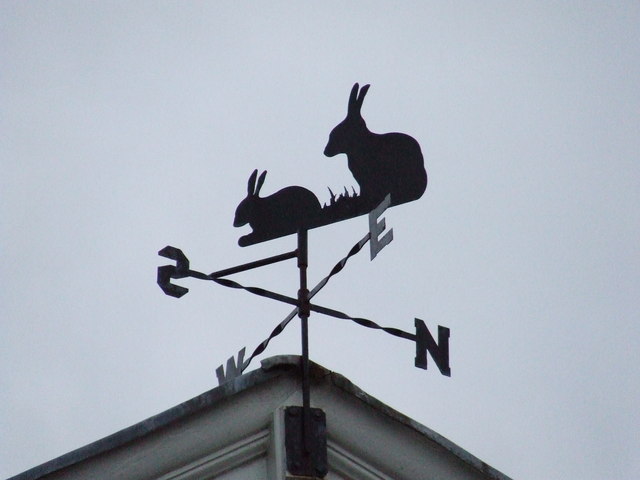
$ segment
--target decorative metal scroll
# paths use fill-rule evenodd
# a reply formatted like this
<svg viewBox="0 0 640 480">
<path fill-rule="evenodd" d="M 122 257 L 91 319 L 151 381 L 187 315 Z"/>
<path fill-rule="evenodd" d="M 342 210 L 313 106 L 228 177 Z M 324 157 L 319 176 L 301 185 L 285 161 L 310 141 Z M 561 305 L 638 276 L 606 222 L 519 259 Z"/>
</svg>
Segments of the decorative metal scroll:
<svg viewBox="0 0 640 480">
<path fill-rule="evenodd" d="M 323 206 L 314 193 L 302 186 L 288 186 L 270 195 L 261 197 L 260 193 L 265 182 L 267 171 L 263 171 L 258 178 L 258 170 L 254 170 L 248 180 L 246 197 L 241 201 L 236 210 L 233 225 L 239 227 L 249 224 L 253 232 L 241 237 L 238 243 L 243 247 L 295 233 L 301 229 L 307 230 L 367 214 L 390 195 L 390 207 L 419 199 L 427 187 L 427 175 L 420 146 L 414 138 L 402 133 L 375 134 L 368 129 L 361 113 L 362 106 L 370 85 L 360 88 L 357 82 L 350 92 L 346 118 L 331 131 L 324 153 L 328 157 L 346 153 L 348 167 L 359 186 L 359 195 L 346 189 L 340 194 L 335 194 L 329 188 L 330 198 Z"/>
</svg>

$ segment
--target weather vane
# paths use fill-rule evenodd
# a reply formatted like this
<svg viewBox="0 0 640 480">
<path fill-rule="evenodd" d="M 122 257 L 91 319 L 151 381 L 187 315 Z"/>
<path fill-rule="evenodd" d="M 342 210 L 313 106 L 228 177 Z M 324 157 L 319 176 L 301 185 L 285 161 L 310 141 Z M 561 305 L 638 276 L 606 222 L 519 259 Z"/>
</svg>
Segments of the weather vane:
<svg viewBox="0 0 640 480">
<path fill-rule="evenodd" d="M 350 92 L 346 118 L 331 131 L 324 153 L 328 157 L 346 153 L 348 167 L 359 186 L 359 193 L 345 191 L 337 196 L 330 190 L 329 202 L 322 206 L 314 193 L 302 186 L 288 186 L 268 196 L 259 196 L 268 172 L 258 173 L 257 168 L 249 177 L 246 196 L 237 207 L 233 223 L 234 227 L 251 226 L 252 232 L 239 238 L 238 244 L 243 247 L 297 233 L 297 249 L 285 253 L 207 274 L 191 269 L 189 260 L 180 249 L 167 245 L 158 254 L 175 261 L 175 265 L 166 265 L 158 268 L 157 282 L 165 294 L 179 298 L 188 292 L 187 288 L 174 284 L 170 280 L 190 277 L 206 280 L 292 305 L 294 309 L 245 360 L 245 347 L 238 352 L 237 361 L 232 357 L 215 371 L 221 385 L 242 374 L 254 358 L 265 350 L 272 339 L 281 333 L 296 315 L 301 319 L 301 363 L 303 407 L 287 407 L 286 426 L 287 469 L 294 475 L 323 477 L 326 473 L 326 431 L 324 411 L 310 407 L 308 331 L 308 318 L 312 311 L 336 318 L 352 321 L 362 326 L 381 330 L 394 336 L 416 342 L 415 366 L 427 370 L 427 351 L 443 375 L 450 376 L 449 355 L 449 328 L 438 326 L 437 342 L 423 321 L 415 318 L 415 333 L 381 326 L 371 320 L 354 316 L 310 302 L 318 292 L 345 267 L 347 261 L 369 243 L 371 261 L 393 238 L 393 228 L 386 232 L 386 221 L 381 216 L 387 208 L 419 199 L 426 190 L 427 176 L 420 146 L 414 138 L 402 133 L 375 134 L 369 131 L 361 114 L 362 106 L 370 85 L 360 86 L 356 83 Z M 369 218 L 369 230 L 313 289 L 308 290 L 307 279 L 308 253 L 308 230 L 367 214 Z M 260 288 L 244 286 L 225 277 L 237 273 L 295 258 L 299 272 L 299 289 L 295 298 Z"/>
</svg>

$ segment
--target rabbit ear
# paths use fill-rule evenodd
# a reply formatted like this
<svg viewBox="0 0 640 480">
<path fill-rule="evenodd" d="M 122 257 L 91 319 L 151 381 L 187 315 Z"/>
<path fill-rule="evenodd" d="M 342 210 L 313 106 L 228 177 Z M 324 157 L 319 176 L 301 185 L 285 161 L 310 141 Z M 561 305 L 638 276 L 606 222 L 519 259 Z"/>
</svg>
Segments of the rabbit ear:
<svg viewBox="0 0 640 480">
<path fill-rule="evenodd" d="M 357 111 L 360 112 L 364 99 L 370 87 L 369 83 L 361 88 L 358 96 L 356 104 L 357 104 Z"/>
<path fill-rule="evenodd" d="M 349 99 L 348 106 L 348 112 L 349 114 L 358 112 L 357 111 L 357 97 L 359 88 L 359 84 L 355 83 L 352 88 Z"/>
<path fill-rule="evenodd" d="M 260 175 L 256 188 L 255 193 L 256 197 L 259 193 L 262 186 L 264 182 L 266 177 L 267 172 L 266 170 Z"/>
<path fill-rule="evenodd" d="M 250 176 L 248 183 L 248 196 L 250 196 L 254 194 L 255 187 L 258 170 L 256 168 Z"/>
</svg>

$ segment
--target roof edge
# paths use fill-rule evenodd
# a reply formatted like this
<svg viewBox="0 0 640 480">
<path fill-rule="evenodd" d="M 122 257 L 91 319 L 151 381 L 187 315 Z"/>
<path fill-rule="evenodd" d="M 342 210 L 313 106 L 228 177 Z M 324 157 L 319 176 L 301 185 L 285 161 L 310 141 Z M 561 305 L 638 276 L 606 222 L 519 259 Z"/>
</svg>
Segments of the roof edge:
<svg viewBox="0 0 640 480">
<path fill-rule="evenodd" d="M 370 395 L 341 374 L 329 370 L 310 360 L 311 375 L 315 377 L 329 377 L 333 385 L 363 402 L 372 408 L 413 430 L 439 445 L 468 465 L 495 480 L 512 480 L 512 479 L 440 434 L 396 410 Z M 281 368 L 287 365 L 291 368 L 296 368 L 300 365 L 301 357 L 297 355 L 281 355 L 268 358 L 262 361 L 262 368 L 266 371 L 277 368 Z"/>
<path fill-rule="evenodd" d="M 332 371 L 331 376 L 332 381 L 335 386 L 352 395 L 376 410 L 422 435 L 443 448 L 458 458 L 466 464 L 495 480 L 512 480 L 511 478 L 484 462 L 455 443 L 426 426 L 403 414 L 365 392 L 345 377 Z"/>
<path fill-rule="evenodd" d="M 178 405 L 93 442 L 64 454 L 51 460 L 9 478 L 6 480 L 37 480 L 49 474 L 60 471 L 76 464 L 125 445 L 167 427 L 176 421 L 186 418 L 214 405 L 221 401 L 269 380 L 285 374 L 295 367 L 292 356 L 282 355 L 282 362 L 276 362 L 280 368 L 262 368 L 254 370 L 199 395 Z"/>
<path fill-rule="evenodd" d="M 246 390 L 300 368 L 302 358 L 298 355 L 278 355 L 261 360 L 261 368 L 249 372 L 167 410 L 82 447 L 67 453 L 12 477 L 6 480 L 36 480 L 45 476 L 125 445 L 164 428 L 179 420 L 184 419 Z M 310 360 L 310 374 L 315 378 L 329 378 L 334 386 L 351 395 L 390 418 L 412 429 L 443 448 L 458 458 L 464 463 L 495 480 L 511 480 L 511 479 L 438 433 L 397 411 L 365 392 L 341 374 L 333 372 Z"/>
</svg>

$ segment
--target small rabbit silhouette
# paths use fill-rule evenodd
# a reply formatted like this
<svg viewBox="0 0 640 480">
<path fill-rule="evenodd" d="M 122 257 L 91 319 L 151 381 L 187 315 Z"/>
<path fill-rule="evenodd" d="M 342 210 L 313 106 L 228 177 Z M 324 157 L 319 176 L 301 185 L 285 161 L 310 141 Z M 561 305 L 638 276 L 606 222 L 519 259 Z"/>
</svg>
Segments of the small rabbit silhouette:
<svg viewBox="0 0 640 480">
<path fill-rule="evenodd" d="M 348 103 L 347 117 L 331 131 L 324 153 L 328 158 L 344 152 L 348 158 L 348 167 L 360 187 L 360 200 L 368 209 L 377 206 L 389 193 L 391 197 L 391 204 L 395 205 L 415 200 L 421 197 L 427 187 L 427 175 L 421 150 L 417 141 L 408 135 L 400 133 L 375 134 L 368 129 L 361 113 L 362 105 L 370 85 L 366 85 L 359 89 L 359 84 L 355 83 L 351 91 Z"/>
<path fill-rule="evenodd" d="M 305 227 L 309 220 L 320 213 L 321 205 L 315 194 L 305 188 L 298 186 L 292 186 L 286 187 L 273 194 L 266 197 L 259 197 L 260 190 L 265 180 L 267 171 L 262 172 L 256 183 L 257 169 L 249 176 L 247 195 L 238 206 L 235 212 L 234 227 L 240 227 L 249 224 L 253 231 L 249 234 L 240 238 L 239 243 L 242 247 L 264 237 L 274 238 L 296 232 L 300 227 Z"/>
</svg>

